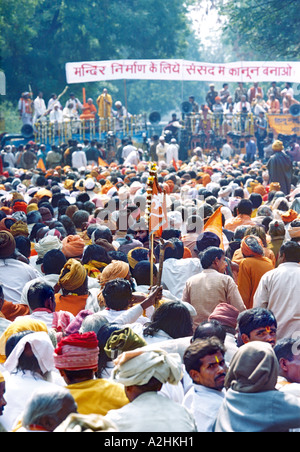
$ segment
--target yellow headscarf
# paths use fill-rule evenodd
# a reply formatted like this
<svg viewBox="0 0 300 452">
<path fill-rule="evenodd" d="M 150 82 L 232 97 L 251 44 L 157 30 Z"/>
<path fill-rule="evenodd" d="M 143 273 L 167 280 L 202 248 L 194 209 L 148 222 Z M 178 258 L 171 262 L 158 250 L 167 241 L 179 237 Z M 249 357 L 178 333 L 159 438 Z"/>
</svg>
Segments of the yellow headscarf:
<svg viewBox="0 0 300 452">
<path fill-rule="evenodd" d="M 272 148 L 272 150 L 275 151 L 282 151 L 284 149 L 283 142 L 279 140 L 277 140 L 273 143 Z"/>
<path fill-rule="evenodd" d="M 67 291 L 71 292 L 81 287 L 84 283 L 87 277 L 87 271 L 81 263 L 75 259 L 69 259 L 62 270 L 60 277 L 58 282 L 59 286 Z"/>
</svg>

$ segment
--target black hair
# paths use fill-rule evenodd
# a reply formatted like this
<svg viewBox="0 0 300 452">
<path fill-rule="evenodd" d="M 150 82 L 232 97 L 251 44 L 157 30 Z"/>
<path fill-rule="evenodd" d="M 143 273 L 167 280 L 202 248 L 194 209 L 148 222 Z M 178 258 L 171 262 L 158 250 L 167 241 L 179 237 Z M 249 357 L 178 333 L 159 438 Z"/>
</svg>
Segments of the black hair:
<svg viewBox="0 0 300 452">
<path fill-rule="evenodd" d="M 133 277 L 136 281 L 137 285 L 150 285 L 150 275 L 151 263 L 148 261 L 144 260 L 139 262 L 138 263 L 132 271 L 132 275 Z M 153 272 L 154 276 L 156 276 L 158 272 L 157 268 L 155 264 L 153 264 Z"/>
<path fill-rule="evenodd" d="M 193 328 L 191 315 L 188 309 L 182 302 L 178 301 L 164 303 L 155 311 L 152 317 L 151 321 L 144 330 L 144 336 L 152 336 L 161 329 L 174 339 L 190 336 L 192 335 Z"/>
<path fill-rule="evenodd" d="M 274 347 L 274 351 L 279 362 L 281 358 L 283 358 L 291 362 L 294 358 L 296 354 L 299 354 L 300 348 L 300 337 L 296 338 L 286 338 L 282 339 L 276 343 L 276 346 Z"/>
<path fill-rule="evenodd" d="M 89 245 L 85 250 L 83 255 L 82 262 L 83 265 L 87 264 L 91 261 L 93 260 L 99 262 L 110 264 L 112 260 L 105 249 L 102 246 L 98 245 Z"/>
<path fill-rule="evenodd" d="M 289 241 L 282 245 L 280 249 L 280 253 L 281 257 L 284 254 L 287 262 L 292 262 L 299 263 L 300 261 L 300 247 L 299 243 L 293 241 Z"/>
<path fill-rule="evenodd" d="M 207 269 L 211 267 L 216 258 L 220 259 L 225 255 L 224 251 L 220 248 L 214 247 L 209 247 L 204 251 L 199 254 L 200 259 L 201 263 L 203 269 Z"/>
<path fill-rule="evenodd" d="M 67 260 L 64 254 L 59 250 L 50 250 L 50 251 L 46 253 L 43 259 L 43 266 L 44 272 L 46 275 L 55 274 L 60 275 L 61 271 L 64 267 L 67 261 Z"/>
<path fill-rule="evenodd" d="M 16 247 L 17 250 L 24 256 L 29 259 L 29 258 L 31 254 L 31 243 L 29 238 L 22 236 L 17 236 L 19 237 L 15 237 Z"/>
<path fill-rule="evenodd" d="M 198 371 L 202 365 L 202 359 L 206 356 L 215 354 L 220 351 L 224 357 L 225 353 L 225 349 L 224 345 L 217 337 L 213 336 L 214 337 L 208 337 L 204 339 L 196 339 L 186 350 L 183 357 L 183 360 L 186 370 L 188 373 L 192 370 Z"/>
<path fill-rule="evenodd" d="M 193 342 L 197 339 L 202 339 L 215 336 L 223 343 L 224 343 L 226 336 L 226 332 L 225 328 L 221 325 L 221 323 L 216 320 L 212 320 L 208 321 L 205 321 L 199 324 L 196 329 L 193 336 L 192 341 Z"/>
<path fill-rule="evenodd" d="M 119 278 L 112 281 L 107 282 L 102 292 L 102 295 L 105 301 L 106 306 L 111 309 L 118 311 L 127 309 L 132 298 L 132 290 L 130 282 L 123 279 Z"/>
<path fill-rule="evenodd" d="M 246 199 L 242 199 L 239 203 L 237 207 L 239 214 L 243 214 L 246 215 L 251 216 L 253 208 L 253 205 L 251 201 Z"/>
<path fill-rule="evenodd" d="M 49 285 L 45 283 L 39 282 L 37 282 L 30 286 L 30 287 L 27 294 L 28 303 L 32 311 L 33 311 L 38 308 L 44 308 L 45 306 L 45 301 L 49 299 L 54 297 L 54 289 Z"/>
<path fill-rule="evenodd" d="M 272 311 L 267 309 L 258 307 L 259 308 L 253 308 L 245 311 L 239 314 L 237 321 L 238 328 L 241 335 L 245 334 L 250 337 L 251 332 L 261 327 L 265 327 L 274 325 L 277 329 L 277 321 Z"/>
</svg>

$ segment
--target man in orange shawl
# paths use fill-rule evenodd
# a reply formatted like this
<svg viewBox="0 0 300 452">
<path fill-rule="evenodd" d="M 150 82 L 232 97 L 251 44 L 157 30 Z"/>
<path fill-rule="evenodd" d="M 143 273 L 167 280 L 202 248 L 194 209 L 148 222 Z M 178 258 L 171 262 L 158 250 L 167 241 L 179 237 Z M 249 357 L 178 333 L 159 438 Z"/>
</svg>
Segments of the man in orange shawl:
<svg viewBox="0 0 300 452">
<path fill-rule="evenodd" d="M 247 309 L 251 309 L 253 306 L 253 299 L 261 278 L 266 273 L 274 269 L 274 263 L 268 258 L 264 257 L 264 252 L 263 245 L 259 237 L 249 235 L 242 240 L 241 247 L 242 253 L 244 257 L 240 264 L 238 278 L 238 288 L 241 296 Z"/>
</svg>

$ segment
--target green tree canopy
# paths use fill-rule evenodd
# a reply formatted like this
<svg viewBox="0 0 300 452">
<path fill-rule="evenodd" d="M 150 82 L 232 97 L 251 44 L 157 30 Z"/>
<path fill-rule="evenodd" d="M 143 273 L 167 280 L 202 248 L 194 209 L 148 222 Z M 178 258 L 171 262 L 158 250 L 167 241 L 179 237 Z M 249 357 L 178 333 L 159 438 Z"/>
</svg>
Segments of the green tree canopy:
<svg viewBox="0 0 300 452">
<path fill-rule="evenodd" d="M 29 83 L 35 92 L 42 90 L 47 98 L 52 92 L 60 93 L 66 84 L 65 73 L 65 63 L 69 61 L 90 61 L 124 58 L 170 58 L 182 56 L 187 46 L 187 39 L 191 35 L 186 14 L 186 5 L 180 0 L 88 0 L 84 2 L 79 0 L 0 0 L 0 41 L 2 52 L 1 69 L 5 71 L 7 82 L 7 99 L 16 100 L 22 91 L 28 90 Z M 74 91 L 81 89 L 75 86 Z"/>
<path fill-rule="evenodd" d="M 300 24 L 300 14 L 299 1 L 289 0 L 229 0 L 225 2 L 224 0 L 219 0 L 218 5 L 220 11 L 226 18 L 224 29 L 224 38 L 227 37 L 234 45 L 236 53 L 250 55 L 261 60 L 286 60 L 284 61 L 299 59 L 300 49 L 299 28 Z"/>
</svg>

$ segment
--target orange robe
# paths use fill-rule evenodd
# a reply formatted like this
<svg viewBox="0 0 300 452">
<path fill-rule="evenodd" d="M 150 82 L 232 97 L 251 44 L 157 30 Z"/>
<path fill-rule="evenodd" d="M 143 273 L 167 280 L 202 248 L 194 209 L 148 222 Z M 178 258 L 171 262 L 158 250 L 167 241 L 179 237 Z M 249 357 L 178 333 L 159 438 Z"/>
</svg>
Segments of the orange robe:
<svg viewBox="0 0 300 452">
<path fill-rule="evenodd" d="M 84 103 L 83 108 L 83 112 L 80 116 L 80 119 L 85 120 L 95 119 L 95 115 L 97 112 L 97 111 L 96 107 L 92 104 Z"/>
<path fill-rule="evenodd" d="M 81 310 L 85 310 L 86 303 L 89 296 L 88 294 L 83 296 L 71 295 L 64 296 L 60 294 L 56 294 L 55 298 L 56 306 L 56 307 L 55 311 L 66 311 L 72 313 L 76 318 L 76 316 Z"/>
<path fill-rule="evenodd" d="M 271 260 L 265 257 L 261 256 L 255 257 L 249 257 L 245 258 L 241 261 L 239 269 L 238 282 L 238 288 L 241 296 L 247 309 L 251 309 L 253 306 L 253 299 L 258 286 L 261 279 L 264 274 L 274 269 L 274 265 Z"/>
</svg>

